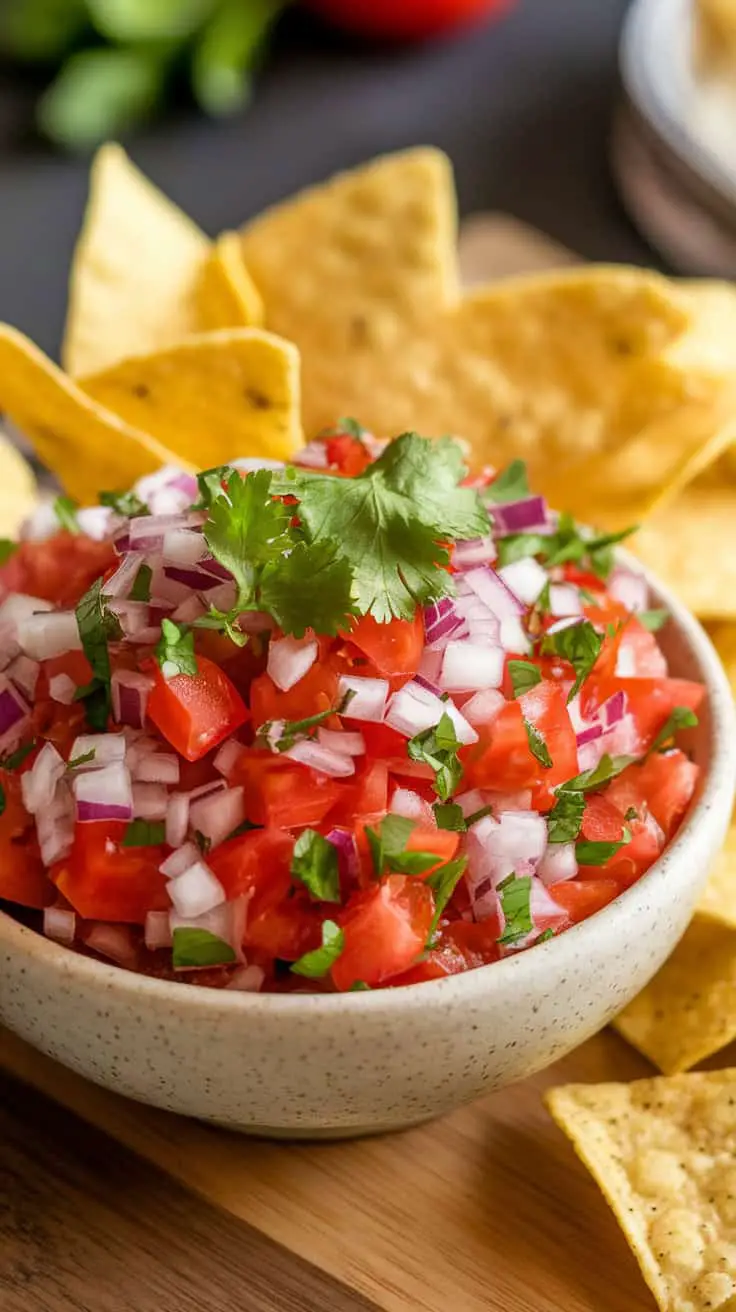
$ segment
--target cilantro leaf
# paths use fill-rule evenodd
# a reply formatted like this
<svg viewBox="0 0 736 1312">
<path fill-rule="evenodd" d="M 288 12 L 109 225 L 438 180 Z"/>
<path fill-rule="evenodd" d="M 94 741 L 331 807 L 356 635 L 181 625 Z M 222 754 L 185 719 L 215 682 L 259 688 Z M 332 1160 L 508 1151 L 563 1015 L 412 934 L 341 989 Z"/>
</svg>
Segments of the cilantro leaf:
<svg viewBox="0 0 736 1312">
<path fill-rule="evenodd" d="M 101 491 L 98 497 L 99 504 L 109 507 L 122 516 L 129 518 L 146 515 L 150 513 L 147 505 L 133 492 L 118 493 L 110 491 Z"/>
<path fill-rule="evenodd" d="M 167 618 L 163 618 L 161 626 L 161 637 L 155 648 L 156 658 L 165 679 L 170 679 L 178 675 L 195 676 L 199 672 L 194 651 L 194 634 L 185 626 L 180 626 Z"/>
<path fill-rule="evenodd" d="M 558 795 L 555 804 L 548 815 L 548 843 L 563 843 L 572 841 L 577 838 L 580 833 L 585 806 L 585 799 L 582 792 L 565 792 Z"/>
<path fill-rule="evenodd" d="M 208 930 L 195 927 L 177 927 L 173 930 L 172 939 L 173 961 L 174 968 L 212 966 L 233 963 L 236 959 L 236 953 L 230 945 Z"/>
<path fill-rule="evenodd" d="M 567 698 L 568 703 L 573 699 L 592 670 L 603 644 L 603 638 L 595 629 L 588 619 L 582 619 L 552 634 L 545 634 L 542 645 L 542 651 L 546 653 L 553 652 L 572 664 L 576 676 Z"/>
<path fill-rule="evenodd" d="M 138 570 L 129 595 L 130 600 L 145 602 L 150 602 L 151 592 L 152 569 L 148 564 L 142 563 Z"/>
<path fill-rule="evenodd" d="M 534 687 L 541 681 L 542 676 L 537 666 L 532 662 L 521 660 L 508 660 L 508 669 L 512 684 L 514 697 L 517 697 Z"/>
<path fill-rule="evenodd" d="M 293 469 L 278 486 L 279 494 L 292 493 L 300 499 L 298 514 L 307 539 L 312 542 L 337 542 L 353 573 L 355 597 L 360 614 L 371 613 L 378 622 L 414 617 L 416 606 L 446 594 L 451 586 L 445 567 L 449 560 L 445 542 L 480 536 L 488 531 L 488 516 L 475 490 L 458 486 L 465 473 L 459 446 L 449 438 L 433 442 L 408 432 L 390 443 L 378 459 L 355 478 L 345 479 Z"/>
<path fill-rule="evenodd" d="M 434 789 L 441 801 L 447 801 L 455 790 L 462 776 L 462 767 L 457 754 L 461 745 L 450 716 L 444 712 L 437 725 L 416 735 L 408 741 L 407 750 L 411 760 L 429 765 L 435 774 Z"/>
<path fill-rule="evenodd" d="M 358 980 L 349 986 L 348 992 L 354 992 L 371 991 L 372 986 L 361 980 Z"/>
<path fill-rule="evenodd" d="M 85 715 L 88 727 L 94 731 L 99 732 L 106 731 L 110 708 L 110 686 L 96 677 L 86 685 L 77 688 L 73 700 L 77 702 L 83 702 Z"/>
<path fill-rule="evenodd" d="M 605 754 L 595 767 L 583 772 L 562 784 L 558 789 L 558 793 L 594 791 L 622 773 L 629 765 L 636 762 L 637 757 L 629 755 L 612 756 Z"/>
<path fill-rule="evenodd" d="M 204 509 L 209 509 L 215 500 L 225 495 L 223 485 L 228 483 L 233 476 L 238 476 L 232 466 L 223 465 L 200 472 L 197 476 L 197 481 L 200 494 L 200 500 L 197 508 Z"/>
<path fill-rule="evenodd" d="M 35 738 L 31 742 L 20 747 L 0 761 L 0 768 L 9 771 L 17 769 L 32 752 L 35 748 L 37 744 Z"/>
<path fill-rule="evenodd" d="M 509 464 L 493 481 L 488 487 L 482 490 L 482 497 L 486 504 L 500 504 L 520 500 L 530 495 L 526 464 L 522 459 L 516 459 Z"/>
<path fill-rule="evenodd" d="M 624 824 L 621 841 L 595 841 L 581 840 L 576 845 L 576 857 L 579 865 L 589 865 L 596 866 L 604 864 L 624 846 L 631 841 L 631 833 Z"/>
<path fill-rule="evenodd" d="M 165 842 L 166 827 L 164 822 L 152 822 L 140 819 L 136 819 L 128 824 L 122 839 L 121 847 L 137 847 L 158 846 Z"/>
<path fill-rule="evenodd" d="M 468 827 L 461 807 L 456 803 L 442 803 L 438 802 L 432 807 L 438 828 L 456 832 L 465 832 Z"/>
<path fill-rule="evenodd" d="M 339 418 L 333 428 L 327 430 L 325 436 L 336 435 L 349 435 L 360 440 L 367 431 L 355 418 L 344 416 Z"/>
<path fill-rule="evenodd" d="M 554 931 L 551 927 L 546 928 L 534 942 L 534 946 L 547 941 L 555 936 Z"/>
<path fill-rule="evenodd" d="M 61 495 L 56 497 L 53 503 L 54 512 L 62 528 L 74 535 L 80 535 L 81 529 L 77 517 L 78 504 L 72 499 Z"/>
<path fill-rule="evenodd" d="M 651 632 L 656 632 L 662 628 L 669 618 L 669 612 L 664 608 L 657 608 L 649 610 L 636 612 L 635 617 L 645 628 Z"/>
<path fill-rule="evenodd" d="M 358 613 L 353 597 L 353 576 L 350 563 L 334 542 L 326 539 L 314 543 L 298 542 L 287 556 L 268 563 L 263 570 L 260 587 L 260 601 L 263 608 L 271 613 L 285 632 L 302 637 L 308 627 L 319 633 L 333 635 L 349 624 L 350 617 Z"/>
<path fill-rule="evenodd" d="M 523 722 L 527 737 L 529 748 L 536 760 L 545 768 L 552 768 L 553 762 L 547 746 L 543 737 L 534 725 L 525 718 Z"/>
<path fill-rule="evenodd" d="M 122 632 L 118 618 L 107 608 L 107 600 L 102 593 L 102 581 L 100 577 L 91 586 L 81 599 L 75 610 L 77 625 L 83 649 L 93 671 L 93 679 L 87 687 L 76 690 L 75 700 L 85 700 L 87 719 L 93 728 L 105 729 L 110 706 L 111 667 L 108 644 L 121 638 Z"/>
<path fill-rule="evenodd" d="M 680 729 L 697 726 L 699 717 L 691 709 L 683 706 L 675 706 L 673 710 L 656 736 L 649 750 L 648 755 L 672 745 L 676 732 Z"/>
<path fill-rule="evenodd" d="M 313 829 L 307 828 L 300 833 L 294 845 L 291 867 L 291 875 L 304 884 L 315 899 L 336 903 L 340 903 L 340 886 L 337 848 L 322 835 Z"/>
<path fill-rule="evenodd" d="M 225 486 L 210 504 L 208 520 L 204 527 L 204 535 L 212 554 L 219 563 L 232 574 L 238 589 L 237 606 L 241 611 L 253 603 L 258 567 L 278 557 L 292 544 L 289 532 L 290 509 L 271 495 L 272 470 L 258 470 L 243 479 L 237 471 L 232 472 Z"/>
<path fill-rule="evenodd" d="M 19 548 L 19 544 L 11 539 L 5 538 L 0 538 L 0 565 L 4 565 L 15 553 Z"/>
<path fill-rule="evenodd" d="M 415 822 L 408 818 L 390 813 L 381 822 L 377 829 L 366 827 L 365 831 L 371 852 L 375 873 L 378 878 L 387 871 L 410 874 L 419 874 L 437 864 L 437 855 L 423 852 L 405 852 L 408 840 L 415 827 Z"/>
<path fill-rule="evenodd" d="M 442 914 L 451 898 L 460 879 L 463 875 L 467 866 L 467 857 L 462 856 L 442 865 L 428 875 L 425 882 L 433 889 L 435 907 L 435 911 L 428 935 L 428 942 L 432 941 Z"/>
<path fill-rule="evenodd" d="M 497 941 L 500 945 L 507 946 L 514 944 L 532 930 L 532 921 L 530 901 L 531 893 L 531 876 L 518 877 L 512 873 L 497 886 L 505 924 L 502 932 Z"/>
<path fill-rule="evenodd" d="M 80 767 L 81 765 L 86 764 L 95 759 L 96 755 L 96 749 L 92 747 L 89 751 L 69 760 L 66 766 L 66 770 L 69 771 Z"/>
<path fill-rule="evenodd" d="M 342 953 L 344 946 L 344 934 L 341 928 L 333 921 L 328 919 L 322 923 L 322 947 L 306 953 L 290 966 L 292 972 L 308 978 L 320 978 L 325 976 Z"/>
</svg>

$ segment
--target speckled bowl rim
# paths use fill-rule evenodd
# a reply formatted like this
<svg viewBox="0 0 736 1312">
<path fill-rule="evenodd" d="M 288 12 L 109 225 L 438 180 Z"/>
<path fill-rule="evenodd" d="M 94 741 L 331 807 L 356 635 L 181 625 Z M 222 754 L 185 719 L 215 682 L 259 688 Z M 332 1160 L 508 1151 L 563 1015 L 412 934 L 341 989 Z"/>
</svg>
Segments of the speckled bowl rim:
<svg viewBox="0 0 736 1312">
<path fill-rule="evenodd" d="M 181 983 L 144 976 L 79 954 L 49 940 L 0 911 L 0 946 L 16 949 L 59 969 L 60 980 L 72 977 L 81 985 L 111 989 L 127 997 L 133 1009 L 158 1002 L 205 1016 L 238 1011 L 254 1019 L 283 1017 L 287 1019 L 362 1015 L 367 1008 L 388 1018 L 417 1009 L 492 999 L 496 984 L 499 989 L 517 974 L 527 987 L 541 988 L 550 966 L 579 965 L 588 936 L 594 963 L 596 939 L 601 932 L 615 932 L 615 921 L 626 918 L 638 899 L 642 913 L 647 914 L 647 894 L 667 879 L 667 868 L 697 842 L 699 828 L 730 777 L 732 794 L 736 788 L 736 713 L 729 682 L 710 639 L 695 617 L 630 554 L 619 550 L 616 558 L 645 577 L 655 601 L 669 610 L 670 621 L 685 638 L 707 692 L 710 724 L 709 757 L 698 791 L 675 838 L 641 879 L 601 910 L 556 938 L 512 957 L 451 976 L 407 986 L 346 993 L 257 993 L 188 987 Z M 694 860 L 694 880 L 700 876 Z"/>
</svg>

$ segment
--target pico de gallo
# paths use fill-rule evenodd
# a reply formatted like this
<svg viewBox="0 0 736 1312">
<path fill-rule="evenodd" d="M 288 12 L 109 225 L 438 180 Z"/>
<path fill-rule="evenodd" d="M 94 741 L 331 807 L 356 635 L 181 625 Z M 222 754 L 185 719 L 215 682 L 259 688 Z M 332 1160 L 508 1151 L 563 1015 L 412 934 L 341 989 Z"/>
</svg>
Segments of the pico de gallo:
<svg viewBox="0 0 736 1312">
<path fill-rule="evenodd" d="M 496 962 L 554 937 L 603 908 L 644 874 L 676 831 L 696 787 L 699 769 L 675 743 L 677 732 L 695 723 L 703 687 L 670 675 L 656 636 L 668 615 L 649 606 L 646 582 L 613 558 L 621 534 L 597 534 L 553 513 L 528 489 L 523 462 L 468 475 L 459 443 L 407 434 L 386 443 L 347 420 L 305 447 L 292 465 L 243 459 L 194 477 L 170 466 L 82 510 L 63 496 L 35 512 L 18 542 L 0 544 L 0 900 L 55 941 L 144 974 L 245 991 L 345 991 L 414 984 Z"/>
</svg>

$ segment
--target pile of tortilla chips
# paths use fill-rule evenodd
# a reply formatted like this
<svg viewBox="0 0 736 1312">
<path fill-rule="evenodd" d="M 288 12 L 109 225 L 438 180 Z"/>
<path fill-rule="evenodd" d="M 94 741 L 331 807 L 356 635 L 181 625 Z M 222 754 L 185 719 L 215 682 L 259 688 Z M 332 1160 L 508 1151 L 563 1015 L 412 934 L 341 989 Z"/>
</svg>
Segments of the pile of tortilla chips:
<svg viewBox="0 0 736 1312">
<path fill-rule="evenodd" d="M 410 427 L 428 436 L 452 433 L 468 441 L 476 462 L 500 467 L 517 456 L 527 460 L 533 484 L 584 521 L 613 529 L 642 522 L 635 551 L 710 627 L 736 690 L 736 289 L 723 283 L 682 283 L 626 267 L 569 268 L 462 290 L 457 269 L 455 194 L 448 160 L 427 147 L 389 156 L 318 186 L 212 242 L 111 144 L 95 159 L 87 217 L 73 263 L 62 372 L 12 327 L 0 326 L 0 409 L 34 444 L 37 454 L 71 495 L 92 501 L 100 488 L 123 489 L 162 463 L 209 468 L 241 455 L 288 459 L 302 443 L 345 414 L 387 437 Z M 662 1308 L 690 1312 L 736 1306 L 736 1072 L 720 1072 L 618 1086 L 572 1087 L 551 1094 L 550 1108 L 604 1188 Z M 615 1022 L 622 1033 L 665 1072 L 682 1072 L 736 1036 L 736 836 L 734 827 L 691 928 L 665 968 Z M 13 530 L 33 497 L 33 484 L 19 455 L 1 449 L 3 531 Z"/>
</svg>

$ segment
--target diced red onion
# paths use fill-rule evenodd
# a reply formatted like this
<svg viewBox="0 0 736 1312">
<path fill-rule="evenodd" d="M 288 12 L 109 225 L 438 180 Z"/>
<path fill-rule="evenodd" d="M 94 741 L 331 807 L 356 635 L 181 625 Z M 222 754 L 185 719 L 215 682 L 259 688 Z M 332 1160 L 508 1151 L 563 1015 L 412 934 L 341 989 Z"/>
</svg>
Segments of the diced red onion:
<svg viewBox="0 0 736 1312">
<path fill-rule="evenodd" d="M 238 969 L 233 973 L 232 977 L 226 985 L 226 990 L 249 992 L 259 992 L 265 980 L 265 972 L 259 965 L 251 964 Z"/>
<path fill-rule="evenodd" d="M 498 817 L 488 816 L 478 821 L 469 832 L 466 839 L 469 858 L 469 882 L 476 885 L 482 878 L 490 878 L 494 887 L 510 873 L 531 873 L 543 855 L 547 844 L 547 828 L 544 819 L 534 811 L 524 812 L 501 812 Z"/>
<path fill-rule="evenodd" d="M 166 843 L 170 846 L 177 848 L 184 842 L 189 826 L 189 808 L 190 804 L 189 797 L 186 793 L 175 792 L 169 796 L 165 826 Z"/>
<path fill-rule="evenodd" d="M 27 719 L 30 709 L 29 705 L 23 695 L 5 675 L 0 675 L 0 738 L 13 731 L 17 730 L 20 724 Z"/>
<path fill-rule="evenodd" d="M 346 777 L 355 774 L 355 763 L 353 758 L 344 754 L 332 751 L 313 739 L 307 739 L 295 742 L 283 755 L 315 770 L 332 777 Z"/>
<path fill-rule="evenodd" d="M 396 787 L 391 798 L 389 808 L 390 813 L 414 820 L 426 826 L 436 829 L 436 821 L 430 804 L 412 790 L 401 787 Z"/>
<path fill-rule="evenodd" d="M 189 567 L 197 565 L 208 552 L 207 541 L 202 533 L 192 529 L 175 528 L 167 530 L 164 534 L 162 546 L 162 556 L 165 564 L 183 567 Z"/>
<path fill-rule="evenodd" d="M 85 933 L 85 943 L 87 947 L 100 955 L 106 956 L 119 965 L 130 966 L 134 964 L 136 959 L 136 951 L 130 928 L 122 925 L 102 922 L 97 922 Z"/>
<path fill-rule="evenodd" d="M 453 800 L 461 809 L 465 818 L 483 809 L 487 804 L 484 793 L 477 789 L 474 789 L 455 796 Z"/>
<path fill-rule="evenodd" d="M 526 655 L 532 650 L 532 643 L 525 631 L 518 617 L 509 616 L 501 620 L 499 638 L 500 644 L 506 653 L 514 653 L 518 655 Z"/>
<path fill-rule="evenodd" d="M 82 650 L 82 644 L 74 611 L 58 611 L 30 615 L 18 624 L 18 641 L 25 654 L 36 660 L 46 660 L 66 653 L 71 650 Z"/>
<path fill-rule="evenodd" d="M 40 663 L 22 654 L 16 657 L 7 668 L 7 675 L 26 698 L 32 699 L 35 693 L 36 686 L 40 672 Z"/>
<path fill-rule="evenodd" d="M 392 696 L 386 713 L 385 722 L 402 734 L 411 737 L 437 725 L 445 713 L 451 719 L 459 741 L 464 744 L 477 742 L 477 735 L 465 717 L 449 698 L 445 700 L 415 680 L 411 680 Z"/>
<path fill-rule="evenodd" d="M 232 572 L 225 567 L 222 563 L 213 557 L 206 554 L 199 563 L 201 568 L 220 580 L 232 583 L 233 579 Z"/>
<path fill-rule="evenodd" d="M 24 806 L 29 813 L 35 816 L 38 812 L 51 806 L 55 796 L 57 785 L 64 775 L 66 766 L 64 760 L 52 743 L 46 742 L 38 754 L 31 768 L 25 771 L 21 777 L 21 788 Z"/>
<path fill-rule="evenodd" d="M 338 698 L 341 702 L 349 692 L 353 694 L 345 711 L 346 718 L 371 722 L 381 722 L 384 716 L 389 688 L 388 680 L 377 678 L 350 676 L 341 676 L 338 685 Z"/>
<path fill-rule="evenodd" d="M 77 819 L 81 822 L 103 820 L 130 820 L 133 816 L 133 798 L 129 772 L 123 763 L 118 762 L 97 770 L 75 772 L 72 785 L 76 801 Z"/>
<path fill-rule="evenodd" d="M 626 713 L 627 707 L 627 700 L 626 693 L 622 690 L 618 690 L 601 705 L 599 712 L 607 728 L 611 728 L 620 722 Z"/>
<path fill-rule="evenodd" d="M 561 881 L 573 879 L 577 875 L 578 865 L 574 841 L 566 843 L 550 843 L 537 867 L 536 873 L 545 885 L 549 886 Z"/>
<path fill-rule="evenodd" d="M 71 761 L 94 752 L 92 759 L 83 763 L 78 769 L 86 771 L 93 771 L 118 762 L 123 762 L 126 756 L 127 744 L 125 737 L 122 733 L 80 735 L 75 739 L 71 749 L 69 758 Z"/>
<path fill-rule="evenodd" d="M 66 674 L 59 674 L 49 678 L 49 693 L 52 700 L 64 705 L 70 705 L 74 702 L 77 691 L 77 686 L 73 680 Z"/>
<path fill-rule="evenodd" d="M 419 664 L 417 676 L 417 682 L 421 682 L 422 686 L 432 689 L 438 688 L 438 680 L 442 663 L 442 649 L 431 650 L 426 646 Z"/>
<path fill-rule="evenodd" d="M 213 765 L 216 770 L 227 778 L 229 777 L 247 750 L 237 739 L 232 738 L 225 741 L 218 749 L 213 759 Z"/>
<path fill-rule="evenodd" d="M 178 915 L 189 918 L 200 917 L 226 901 L 225 891 L 209 867 L 200 859 L 180 874 L 168 882 L 167 887 L 172 903 Z"/>
<path fill-rule="evenodd" d="M 429 679 L 422 673 L 417 673 L 413 681 L 417 685 L 426 691 L 441 698 L 442 690 L 438 683 Z"/>
<path fill-rule="evenodd" d="M 76 932 L 76 916 L 74 911 L 61 907 L 48 907 L 44 909 L 43 920 L 43 931 L 46 937 L 68 946 L 74 943 Z"/>
<path fill-rule="evenodd" d="M 491 725 L 505 705 L 506 700 L 501 692 L 496 689 L 485 689 L 475 693 L 463 706 L 463 715 L 473 727 L 486 726 Z"/>
<path fill-rule="evenodd" d="M 502 920 L 499 897 L 495 890 L 491 879 L 487 877 L 474 885 L 469 885 L 469 892 L 472 910 L 472 918 L 479 923 L 496 916 L 500 924 Z"/>
<path fill-rule="evenodd" d="M 131 767 L 133 777 L 136 782 L 147 782 L 167 785 L 178 784 L 180 779 L 180 759 L 175 753 L 155 753 L 143 756 Z"/>
<path fill-rule="evenodd" d="M 205 514 L 194 511 L 184 511 L 180 513 L 157 515 L 137 516 L 129 519 L 128 530 L 131 549 L 143 551 L 148 555 L 162 550 L 165 534 L 175 529 L 193 528 L 202 525 L 206 518 Z"/>
<path fill-rule="evenodd" d="M 464 582 L 498 619 L 517 618 L 524 612 L 524 606 L 507 586 L 499 574 L 489 567 L 478 567 L 465 572 L 462 577 Z"/>
<path fill-rule="evenodd" d="M 470 540 L 456 541 L 452 553 L 452 562 L 454 567 L 461 571 L 479 565 L 492 563 L 496 559 L 497 549 L 492 537 L 490 535 Z"/>
<path fill-rule="evenodd" d="M 299 639 L 288 636 L 271 642 L 268 651 L 267 671 L 273 681 L 281 691 L 288 691 L 304 677 L 316 661 L 319 649 L 316 639 L 307 637 Z"/>
<path fill-rule="evenodd" d="M 317 733 L 318 743 L 332 751 L 349 756 L 357 756 L 364 755 L 366 751 L 365 739 L 361 733 L 357 732 L 342 731 L 342 732 L 330 730 L 320 726 Z"/>
<path fill-rule="evenodd" d="M 542 496 L 531 496 L 516 501 L 493 505 L 491 512 L 494 533 L 498 536 L 504 536 L 548 525 L 548 510 L 546 502 Z"/>
<path fill-rule="evenodd" d="M 647 583 L 643 576 L 631 570 L 621 567 L 615 567 L 607 582 L 607 591 L 612 598 L 624 606 L 630 611 L 636 613 L 647 609 L 649 602 L 649 592 Z"/>
<path fill-rule="evenodd" d="M 532 555 L 520 558 L 498 570 L 499 576 L 512 593 L 526 606 L 535 604 L 547 583 L 548 579 L 547 572 Z"/>
<path fill-rule="evenodd" d="M 140 635 L 151 626 L 149 603 L 112 598 L 109 603 L 109 610 L 118 619 L 124 637 L 131 640 L 140 639 Z"/>
<path fill-rule="evenodd" d="M 213 575 L 202 570 L 170 565 L 166 565 L 163 572 L 166 579 L 196 591 L 208 592 L 218 586 L 217 581 Z"/>
<path fill-rule="evenodd" d="M 119 566 L 111 576 L 105 580 L 104 589 L 105 596 L 109 598 L 127 599 L 142 565 L 146 563 L 145 555 L 141 552 L 129 552 L 122 556 Z"/>
<path fill-rule="evenodd" d="M 0 670 L 5 670 L 20 653 L 20 648 L 17 642 L 15 634 L 15 626 L 9 623 L 0 625 Z"/>
<path fill-rule="evenodd" d="M 588 724 L 588 725 L 576 734 L 576 745 L 578 749 L 585 746 L 601 737 L 603 733 L 603 726 L 599 723 Z"/>
<path fill-rule="evenodd" d="M 209 839 L 213 848 L 225 840 L 245 819 L 244 789 L 239 786 L 214 793 L 190 803 L 189 818 L 191 827 Z"/>
<path fill-rule="evenodd" d="M 201 854 L 199 847 L 193 842 L 188 842 L 176 848 L 160 865 L 158 870 L 169 879 L 174 879 L 199 862 Z M 177 794 L 174 796 L 183 796 L 183 794 Z"/>
<path fill-rule="evenodd" d="M 132 786 L 133 814 L 136 818 L 151 821 L 158 821 L 165 820 L 168 808 L 168 791 L 164 784 L 148 782 L 144 783 L 134 782 Z"/>
<path fill-rule="evenodd" d="M 337 827 L 330 830 L 326 835 L 327 840 L 337 849 L 338 857 L 338 867 L 341 880 L 348 884 L 352 884 L 357 881 L 360 874 L 360 863 L 356 840 L 353 831 Z"/>
<path fill-rule="evenodd" d="M 552 583 L 549 591 L 550 599 L 550 613 L 556 617 L 579 616 L 582 612 L 582 604 L 579 591 L 573 584 L 558 584 Z"/>
<path fill-rule="evenodd" d="M 174 465 L 164 465 L 151 474 L 145 475 L 136 481 L 132 490 L 143 503 L 148 506 L 153 515 L 164 513 L 156 510 L 152 503 L 155 494 L 161 491 L 175 490 L 188 497 L 184 507 L 192 504 L 198 497 L 198 485 L 195 477 Z"/>
<path fill-rule="evenodd" d="M 149 911 L 146 916 L 144 927 L 144 940 L 147 950 L 154 951 L 171 947 L 172 937 L 168 911 Z"/>
<path fill-rule="evenodd" d="M 440 684 L 446 692 L 466 692 L 499 687 L 503 680 L 505 660 L 503 651 L 499 647 L 487 646 L 467 640 L 449 642 L 445 650 L 440 678 Z"/>
<path fill-rule="evenodd" d="M 442 643 L 463 626 L 462 618 L 458 612 L 455 598 L 444 597 L 424 609 L 423 616 L 426 642 L 431 645 Z"/>
<path fill-rule="evenodd" d="M 114 531 L 122 526 L 124 521 L 111 507 L 103 506 L 93 506 L 91 507 L 84 507 L 77 511 L 77 522 L 83 534 L 96 541 L 102 541 L 111 537 Z"/>
<path fill-rule="evenodd" d="M 278 460 L 270 459 L 262 457 L 239 457 L 228 462 L 229 466 L 245 474 L 253 473 L 262 470 L 278 471 L 285 468 L 285 462 Z"/>
<path fill-rule="evenodd" d="M 329 463 L 326 443 L 320 440 L 315 440 L 306 444 L 295 456 L 294 463 L 300 466 L 309 468 L 322 469 L 328 468 Z"/>
<path fill-rule="evenodd" d="M 153 681 L 148 675 L 126 670 L 117 670 L 112 674 L 111 687 L 113 717 L 116 722 L 138 728 L 144 728 L 145 714 L 148 698 L 153 687 Z"/>
</svg>

